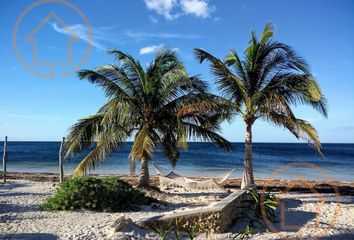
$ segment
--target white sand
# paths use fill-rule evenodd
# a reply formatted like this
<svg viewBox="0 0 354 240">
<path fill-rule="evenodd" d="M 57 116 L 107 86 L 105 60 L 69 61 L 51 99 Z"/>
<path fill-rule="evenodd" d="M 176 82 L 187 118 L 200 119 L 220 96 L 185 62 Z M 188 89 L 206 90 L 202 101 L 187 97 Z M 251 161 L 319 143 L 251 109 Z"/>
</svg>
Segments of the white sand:
<svg viewBox="0 0 354 240">
<path fill-rule="evenodd" d="M 55 192 L 54 183 L 44 182 L 14 181 L 4 185 L 0 184 L 0 239 L 125 239 L 157 239 L 155 234 L 146 231 L 133 228 L 127 229 L 125 233 L 118 233 L 112 236 L 108 236 L 110 226 L 118 217 L 122 213 L 103 213 L 87 211 L 77 211 L 73 212 L 63 211 L 48 212 L 39 210 L 39 206 L 47 197 Z M 314 236 L 321 231 L 324 235 L 323 239 L 354 239 L 354 198 L 349 196 L 341 197 L 339 205 L 338 215 L 334 224 L 331 223 L 336 209 L 335 198 L 333 194 L 321 194 L 326 198 L 324 203 L 319 204 L 318 195 L 310 194 L 286 194 L 286 225 L 302 225 L 302 238 Z M 125 212 L 125 217 L 130 218 L 134 221 L 144 217 L 171 211 L 179 211 L 184 208 L 200 207 L 208 204 L 217 202 L 228 194 L 219 192 L 195 193 L 179 191 L 161 194 L 157 197 L 170 203 L 161 209 L 153 209 L 149 206 L 145 206 L 138 212 Z M 299 236 L 297 232 L 282 231 L 280 235 L 273 233 L 266 233 L 254 235 L 251 239 L 280 239 L 285 236 L 292 237 Z M 208 236 L 208 239 L 227 239 L 234 236 L 237 229 L 235 227 L 230 229 L 230 233 Z M 320 206 L 320 224 L 316 225 L 316 210 Z M 200 235 L 197 239 L 206 239 L 206 235 Z M 316 226 L 317 229 L 309 229 L 305 226 Z M 279 223 L 275 228 L 280 229 Z M 328 230 L 323 232 L 323 228 Z"/>
<path fill-rule="evenodd" d="M 0 184 L 0 239 L 100 239 L 112 239 L 108 238 L 109 227 L 118 217 L 122 213 L 106 213 L 87 211 L 59 211 L 49 212 L 40 210 L 39 205 L 49 196 L 54 193 L 56 188 L 54 183 L 46 182 L 39 182 L 19 181 L 8 182 L 6 185 Z M 172 191 L 164 191 L 166 192 L 153 196 L 159 199 L 170 203 L 166 206 L 162 206 L 162 209 L 153 209 L 149 206 L 142 207 L 141 211 L 137 212 L 125 212 L 125 217 L 130 218 L 135 221 L 141 218 L 172 211 L 179 211 L 193 207 L 200 207 L 218 201 L 228 195 L 228 193 L 222 192 L 204 192 L 195 193 L 178 190 Z M 119 234 L 113 238 L 117 240 Z"/>
</svg>

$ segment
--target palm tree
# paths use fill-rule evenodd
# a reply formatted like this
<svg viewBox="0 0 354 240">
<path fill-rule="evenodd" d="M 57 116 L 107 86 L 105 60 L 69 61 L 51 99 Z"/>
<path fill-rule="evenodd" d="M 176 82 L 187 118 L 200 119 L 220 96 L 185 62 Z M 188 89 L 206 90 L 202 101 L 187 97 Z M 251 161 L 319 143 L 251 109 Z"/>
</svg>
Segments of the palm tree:
<svg viewBox="0 0 354 240">
<path fill-rule="evenodd" d="M 99 67 L 94 70 L 83 70 L 78 73 L 79 79 L 86 79 L 91 83 L 103 88 L 108 98 L 107 102 L 93 115 L 82 119 L 72 126 L 67 138 L 67 157 L 90 148 L 93 148 L 75 169 L 73 176 L 85 175 L 87 170 L 98 166 L 104 158 L 118 148 L 130 137 L 134 137 L 134 141 L 130 152 L 131 166 L 135 166 L 135 160 L 141 160 L 138 187 L 144 187 L 149 185 L 149 176 L 148 163 L 157 147 L 161 146 L 166 157 L 174 164 L 179 157 L 179 148 L 187 148 L 187 139 L 196 138 L 216 143 L 220 147 L 226 150 L 230 150 L 230 143 L 217 134 L 223 113 L 219 110 L 221 106 L 216 96 L 206 93 L 206 83 L 195 76 L 189 77 L 183 65 L 178 59 L 174 51 L 163 47 L 157 53 L 151 64 L 144 70 L 140 63 L 129 55 L 117 50 L 108 51 L 115 56 L 117 64 Z"/>
<path fill-rule="evenodd" d="M 254 183 L 252 156 L 252 127 L 257 119 L 262 119 L 277 126 L 286 128 L 297 138 L 304 139 L 317 150 L 321 153 L 321 145 L 316 130 L 309 122 L 295 117 L 291 107 L 302 104 L 306 104 L 311 106 L 322 114 L 327 117 L 326 101 L 317 82 L 311 73 L 308 65 L 305 60 L 298 55 L 290 46 L 273 40 L 273 29 L 271 24 L 267 24 L 260 39 L 257 39 L 255 32 L 252 32 L 250 42 L 244 52 L 243 60 L 241 59 L 235 50 L 231 49 L 223 61 L 201 49 L 195 49 L 195 56 L 201 63 L 205 60 L 210 61 L 211 72 L 215 77 L 216 83 L 224 98 L 226 98 L 233 110 L 230 116 L 238 115 L 242 116 L 246 126 L 245 142 L 244 171 L 241 188 Z"/>
</svg>

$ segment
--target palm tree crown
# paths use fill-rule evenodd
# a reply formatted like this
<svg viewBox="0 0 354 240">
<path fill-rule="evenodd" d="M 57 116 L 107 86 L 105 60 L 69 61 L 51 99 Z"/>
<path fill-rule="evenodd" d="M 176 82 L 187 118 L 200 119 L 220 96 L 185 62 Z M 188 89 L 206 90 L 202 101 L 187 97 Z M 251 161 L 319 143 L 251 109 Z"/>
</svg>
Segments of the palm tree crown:
<svg viewBox="0 0 354 240">
<path fill-rule="evenodd" d="M 117 50 L 108 52 L 114 55 L 118 65 L 106 65 L 93 70 L 83 70 L 78 73 L 79 79 L 86 79 L 90 82 L 103 88 L 108 98 L 107 102 L 93 115 L 79 120 L 69 131 L 67 145 L 67 157 L 80 152 L 94 145 L 93 149 L 81 162 L 74 171 L 74 175 L 82 175 L 86 173 L 86 169 L 95 168 L 108 155 L 120 147 L 122 143 L 130 137 L 134 137 L 134 142 L 130 154 L 130 158 L 133 164 L 137 159 L 141 161 L 141 165 L 139 181 L 139 186 L 147 186 L 149 181 L 148 163 L 157 147 L 161 146 L 166 157 L 175 165 L 179 155 L 179 148 L 187 148 L 187 138 L 197 138 L 214 142 L 223 149 L 230 150 L 230 143 L 215 132 L 219 129 L 219 123 L 223 114 L 220 110 L 220 104 L 217 97 L 205 92 L 207 84 L 196 76 L 189 77 L 183 65 L 178 59 L 174 51 L 164 48 L 158 51 L 153 61 L 145 70 L 138 61 L 129 55 Z"/>
<path fill-rule="evenodd" d="M 327 117 L 326 101 L 317 82 L 310 72 L 309 67 L 305 60 L 299 56 L 290 46 L 273 40 L 273 30 L 271 25 L 267 24 L 260 39 L 257 39 L 256 34 L 252 32 L 250 42 L 244 52 L 243 59 L 241 59 L 235 50 L 231 50 L 227 55 L 223 61 L 201 49 L 195 49 L 195 56 L 201 62 L 208 60 L 211 66 L 211 71 L 215 78 L 219 89 L 224 97 L 228 100 L 232 110 L 230 114 L 236 114 L 241 115 L 246 124 L 245 169 L 243 185 L 254 184 L 252 164 L 252 133 L 251 128 L 253 123 L 259 118 L 267 121 L 277 126 L 283 127 L 287 129 L 298 138 L 306 139 L 317 151 L 321 152 L 321 145 L 316 131 L 310 123 L 306 121 L 295 117 L 291 107 L 293 105 L 308 104 Z"/>
</svg>

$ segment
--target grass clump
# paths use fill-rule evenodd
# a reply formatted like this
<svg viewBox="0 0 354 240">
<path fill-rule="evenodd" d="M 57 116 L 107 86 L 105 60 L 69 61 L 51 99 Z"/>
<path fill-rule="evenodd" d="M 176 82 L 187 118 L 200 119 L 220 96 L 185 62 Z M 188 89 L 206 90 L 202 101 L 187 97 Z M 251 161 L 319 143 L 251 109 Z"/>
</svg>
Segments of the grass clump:
<svg viewBox="0 0 354 240">
<path fill-rule="evenodd" d="M 115 177 L 107 177 L 100 179 L 97 178 L 84 176 L 85 177 L 78 177 L 65 181 L 59 185 L 59 188 L 54 196 L 48 198 L 40 207 L 44 210 L 68 210 L 83 209 L 101 211 L 115 212 L 123 210 L 135 209 L 139 205 L 147 205 L 158 201 L 153 198 L 147 196 L 142 192 L 134 188 L 129 184 Z"/>
<path fill-rule="evenodd" d="M 178 218 L 177 218 L 174 226 L 173 226 L 168 229 L 160 229 L 153 227 L 150 228 L 159 236 L 160 240 L 164 240 L 168 238 L 170 236 L 169 235 L 173 234 L 175 240 L 188 239 L 193 240 L 197 237 L 199 229 L 197 225 L 194 225 L 188 228 L 184 227 L 181 227 L 180 223 Z"/>
</svg>

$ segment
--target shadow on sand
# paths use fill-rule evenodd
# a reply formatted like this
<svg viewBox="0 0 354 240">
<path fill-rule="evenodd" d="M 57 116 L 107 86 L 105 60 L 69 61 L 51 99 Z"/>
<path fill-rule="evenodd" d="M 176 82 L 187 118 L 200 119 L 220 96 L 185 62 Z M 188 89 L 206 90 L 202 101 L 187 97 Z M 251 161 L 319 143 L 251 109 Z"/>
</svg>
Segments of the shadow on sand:
<svg viewBox="0 0 354 240">
<path fill-rule="evenodd" d="M 10 196 L 8 197 L 16 196 L 14 197 L 21 196 L 28 196 L 32 195 L 35 196 L 33 195 L 42 196 L 48 196 L 52 194 L 46 193 L 36 193 L 20 192 L 0 192 L 0 196 L 5 196 L 3 197 Z"/>
<path fill-rule="evenodd" d="M 20 240 L 55 240 L 59 239 L 59 237 L 55 235 L 46 233 L 18 233 L 13 234 L 1 234 L 0 237 L 1 240 L 15 240 L 13 239 Z"/>
<path fill-rule="evenodd" d="M 343 234 L 338 234 L 330 236 L 323 237 L 319 237 L 318 240 L 347 240 L 354 239 L 354 233 L 341 233 Z"/>
<path fill-rule="evenodd" d="M 28 183 L 21 183 L 9 181 L 10 182 L 5 183 L 1 183 L 0 186 L 0 190 L 11 190 L 17 188 L 27 187 L 28 185 Z"/>
</svg>

